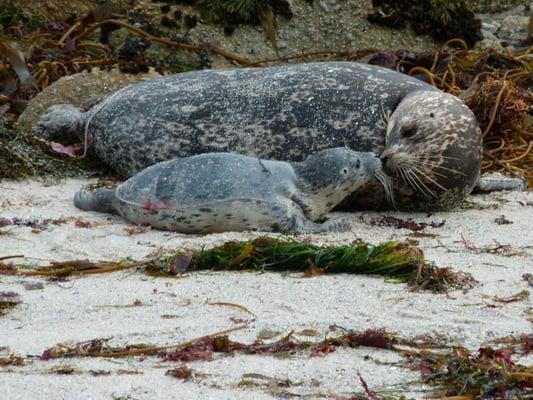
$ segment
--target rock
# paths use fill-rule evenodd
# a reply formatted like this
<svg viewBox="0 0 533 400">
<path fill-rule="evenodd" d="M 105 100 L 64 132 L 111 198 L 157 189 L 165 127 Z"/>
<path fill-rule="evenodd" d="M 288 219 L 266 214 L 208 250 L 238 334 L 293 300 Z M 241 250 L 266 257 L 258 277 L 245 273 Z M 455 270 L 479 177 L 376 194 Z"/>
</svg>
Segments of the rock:
<svg viewBox="0 0 533 400">
<path fill-rule="evenodd" d="M 44 284 L 41 282 L 31 281 L 33 282 L 28 281 L 23 283 L 25 289 L 28 290 L 40 290 L 44 289 Z"/>
<path fill-rule="evenodd" d="M 496 34 L 501 40 L 513 43 L 527 38 L 527 29 L 529 21 L 529 16 L 513 15 L 504 18 L 499 29 Z"/>
<path fill-rule="evenodd" d="M 319 4 L 322 10 L 329 13 L 329 12 L 333 12 L 338 11 L 341 7 L 337 0 L 319 0 Z"/>
<path fill-rule="evenodd" d="M 138 82 L 142 80 L 160 76 L 160 75 L 152 71 L 145 74 L 123 74 L 116 70 L 110 71 L 102 71 L 95 69 L 91 72 L 84 72 L 64 77 L 55 82 L 41 92 L 29 102 L 25 110 L 20 116 L 17 123 L 17 129 L 26 132 L 30 132 L 31 128 L 40 117 L 42 113 L 52 105 L 68 103 L 75 106 L 79 106 L 91 99 L 97 98 L 120 89 L 130 84 Z"/>
<path fill-rule="evenodd" d="M 43 15 L 47 21 L 56 22 L 61 22 L 73 16 L 77 18 L 83 17 L 91 11 L 96 9 L 102 2 L 91 0 L 56 0 L 38 1 L 16 0 L 3 0 L 1 8 L 6 9 L 22 10 L 24 12 L 37 16 L 42 19 Z M 107 0 L 107 7 L 115 7 L 120 10 L 129 5 L 129 0 Z"/>
<path fill-rule="evenodd" d="M 473 191 L 475 193 L 487 193 L 496 191 L 511 190 L 522 191 L 527 189 L 527 182 L 523 177 L 514 178 L 506 176 L 498 172 L 494 172 L 481 175 Z"/>
<path fill-rule="evenodd" d="M 482 49 L 523 46 L 522 42 L 528 37 L 528 25 L 532 15 L 533 1 L 525 4 L 523 2 L 520 6 L 497 13 L 482 14 L 477 15 L 482 21 L 482 32 L 484 37 L 483 41 L 477 44 L 476 48 Z"/>
<path fill-rule="evenodd" d="M 524 5 L 524 0 L 478 0 L 470 2 L 474 11 L 478 13 L 492 13 L 501 12 L 520 5 Z"/>
<path fill-rule="evenodd" d="M 487 31 L 493 34 L 494 34 L 497 32 L 501 25 L 500 23 L 489 23 L 483 22 L 482 25 L 482 29 L 483 31 Z"/>
<path fill-rule="evenodd" d="M 187 30 L 183 27 L 165 27 L 160 24 L 162 16 L 159 3 L 154 3 L 150 0 L 138 0 L 131 15 L 135 21 L 136 15 L 142 15 L 143 26 L 157 26 L 160 31 L 157 35 L 171 38 L 186 36 L 191 43 L 211 43 L 224 50 L 252 61 L 289 56 L 321 50 L 337 50 L 371 48 L 403 49 L 408 48 L 414 51 L 433 52 L 439 45 L 427 35 L 418 36 L 409 28 L 396 30 L 370 23 L 365 16 L 372 10 L 371 0 L 315 0 L 313 5 L 303 0 L 288 0 L 293 16 L 290 20 L 278 15 L 276 19 L 279 55 L 275 51 L 262 26 L 237 25 L 229 36 L 224 33 L 224 26 L 201 23 Z M 177 10 L 191 15 L 198 12 L 193 6 L 179 4 L 171 6 L 170 14 Z M 219 57 L 213 57 L 213 67 L 234 67 L 234 64 Z M 161 50 L 170 54 L 174 51 L 168 48 Z M 181 61 L 181 55 L 177 54 L 178 61 Z"/>
<path fill-rule="evenodd" d="M 501 43 L 499 38 L 493 33 L 487 30 L 482 30 L 483 39 L 480 42 L 476 43 L 475 48 L 477 50 L 500 49 L 500 50 L 504 48 L 503 47 Z"/>
</svg>

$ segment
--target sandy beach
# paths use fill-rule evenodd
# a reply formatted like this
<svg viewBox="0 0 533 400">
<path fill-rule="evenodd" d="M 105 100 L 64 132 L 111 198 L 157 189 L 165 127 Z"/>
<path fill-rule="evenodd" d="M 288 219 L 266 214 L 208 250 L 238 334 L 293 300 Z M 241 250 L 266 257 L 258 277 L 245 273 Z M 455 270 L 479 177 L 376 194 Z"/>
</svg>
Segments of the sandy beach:
<svg viewBox="0 0 533 400">
<path fill-rule="evenodd" d="M 70 278 L 65 282 L 0 274 L 0 292 L 17 292 L 22 302 L 0 318 L 0 353 L 38 356 L 53 345 L 110 337 L 113 345 L 135 344 L 170 345 L 247 324 L 246 328 L 230 333 L 231 340 L 249 343 L 260 337 L 276 340 L 292 331 L 300 339 L 320 341 L 333 325 L 358 330 L 381 328 L 411 338 L 421 335 L 439 337 L 474 350 L 488 340 L 532 332 L 532 299 L 507 303 L 494 302 L 494 296 L 505 297 L 530 289 L 522 274 L 533 272 L 533 191 L 469 196 L 469 207 L 431 214 L 396 212 L 359 212 L 343 215 L 353 224 L 350 232 L 296 237 L 320 244 L 348 244 L 358 239 L 373 243 L 394 240 L 416 239 L 426 258 L 438 265 L 470 273 L 479 282 L 473 289 L 442 294 L 409 291 L 405 284 L 392 283 L 379 276 L 324 275 L 306 278 L 299 274 L 257 273 L 193 273 L 174 278 L 155 278 L 133 271 Z M 413 398 L 427 398 L 428 387 L 420 384 L 420 373 L 393 365 L 401 356 L 390 351 L 361 347 L 339 349 L 320 358 L 301 353 L 285 358 L 262 355 L 217 355 L 210 361 L 191 362 L 192 380 L 184 381 L 165 375 L 166 370 L 181 366 L 155 357 L 105 358 L 76 358 L 45 361 L 30 357 L 24 366 L 0 367 L 0 399 L 264 399 L 279 398 L 281 393 L 323 397 L 364 393 L 357 371 L 376 393 L 406 393 Z M 26 263 L 44 264 L 48 261 L 141 259 L 160 249 L 166 251 L 210 247 L 231 240 L 251 239 L 261 233 L 231 233 L 197 236 L 151 230 L 131 235 L 132 225 L 115 216 L 77 210 L 72 204 L 72 196 L 87 180 L 69 179 L 56 182 L 29 181 L 0 183 L 0 217 L 19 223 L 0 228 L 0 256 L 23 255 Z M 441 227 L 424 229 L 429 235 L 414 238 L 411 230 L 369 224 L 371 220 L 384 215 L 424 222 L 444 222 Z M 210 303 L 232 303 L 246 307 L 253 315 L 239 308 Z M 67 375 L 53 370 L 67 366 L 75 370 Z M 533 360 L 531 355 L 517 360 L 528 366 Z M 291 383 L 283 389 L 277 380 Z M 251 379 L 255 385 L 242 383 Z"/>
</svg>

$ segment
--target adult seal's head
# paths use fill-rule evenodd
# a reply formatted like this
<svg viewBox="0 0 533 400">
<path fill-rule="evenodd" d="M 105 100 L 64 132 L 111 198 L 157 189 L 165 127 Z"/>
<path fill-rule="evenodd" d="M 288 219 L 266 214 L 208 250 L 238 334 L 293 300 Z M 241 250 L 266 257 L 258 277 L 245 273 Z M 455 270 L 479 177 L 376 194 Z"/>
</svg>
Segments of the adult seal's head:
<svg viewBox="0 0 533 400">
<path fill-rule="evenodd" d="M 385 171 L 394 178 L 394 185 L 404 191 L 411 190 L 414 196 L 399 194 L 395 198 L 409 199 L 408 203 L 402 203 L 401 207 L 414 209 L 427 208 L 427 204 L 433 203 L 434 208 L 445 208 L 456 203 L 472 190 L 479 176 L 481 160 L 481 132 L 474 115 L 457 97 L 437 91 L 414 91 L 405 96 L 391 115 L 386 117 L 387 125 L 384 150 L 380 156 Z"/>
</svg>

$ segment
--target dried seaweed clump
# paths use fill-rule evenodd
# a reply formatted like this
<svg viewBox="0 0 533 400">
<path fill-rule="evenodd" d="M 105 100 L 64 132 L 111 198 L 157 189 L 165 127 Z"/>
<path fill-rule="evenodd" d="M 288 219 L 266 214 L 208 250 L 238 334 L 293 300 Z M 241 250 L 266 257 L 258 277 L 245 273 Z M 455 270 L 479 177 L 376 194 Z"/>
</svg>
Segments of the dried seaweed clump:
<svg viewBox="0 0 533 400">
<path fill-rule="evenodd" d="M 482 39 L 481 22 L 476 18 L 469 5 L 467 0 L 423 0 L 419 1 L 403 0 L 372 0 L 374 12 L 368 15 L 369 21 L 396 28 L 401 28 L 407 25 L 411 26 L 417 34 L 430 34 L 439 40 L 444 41 L 457 37 L 461 38 L 471 45 Z"/>
<path fill-rule="evenodd" d="M 482 165 L 482 171 L 504 170 L 519 173 L 529 181 L 530 187 L 533 182 L 533 117 L 531 113 L 533 101 L 533 93 L 517 84 L 511 79 L 498 79 L 492 76 L 484 80 L 475 91 L 475 95 L 468 98 L 466 102 L 478 118 L 483 132 L 484 150 L 485 156 Z"/>
<path fill-rule="evenodd" d="M 7 292 L 0 292 L 0 316 L 4 315 L 5 314 L 10 310 L 16 306 L 21 303 L 20 297 L 18 293 L 9 291 Z"/>
</svg>

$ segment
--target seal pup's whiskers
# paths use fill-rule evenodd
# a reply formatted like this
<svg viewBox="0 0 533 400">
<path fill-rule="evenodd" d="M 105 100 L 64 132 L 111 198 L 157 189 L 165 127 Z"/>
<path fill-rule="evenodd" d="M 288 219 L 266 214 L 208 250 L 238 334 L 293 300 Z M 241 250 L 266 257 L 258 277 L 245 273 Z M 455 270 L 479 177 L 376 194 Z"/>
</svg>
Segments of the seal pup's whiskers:
<svg viewBox="0 0 533 400">
<path fill-rule="evenodd" d="M 383 187 L 387 198 L 393 206 L 395 209 L 396 207 L 392 183 L 392 179 L 386 175 L 383 171 L 380 171 L 376 172 L 376 177 Z"/>
</svg>

